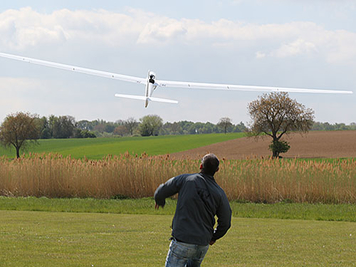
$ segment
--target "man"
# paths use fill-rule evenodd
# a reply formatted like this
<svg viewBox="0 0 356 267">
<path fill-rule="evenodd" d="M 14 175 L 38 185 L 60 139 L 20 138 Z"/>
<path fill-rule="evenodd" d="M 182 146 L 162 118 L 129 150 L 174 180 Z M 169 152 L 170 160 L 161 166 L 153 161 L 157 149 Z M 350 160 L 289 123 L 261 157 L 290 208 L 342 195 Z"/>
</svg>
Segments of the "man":
<svg viewBox="0 0 356 267">
<path fill-rule="evenodd" d="M 154 208 L 164 207 L 166 198 L 178 193 L 178 198 L 176 210 L 172 224 L 172 235 L 171 242 L 166 261 L 166 267 L 176 267 L 183 266 L 194 267 L 200 265 L 210 245 L 212 245 L 227 232 L 231 225 L 231 209 L 225 193 L 217 183 L 214 178 L 214 174 L 219 170 L 219 159 L 213 154 L 208 154 L 203 157 L 200 167 L 201 172 L 194 174 L 183 174 L 172 178 L 158 187 L 154 195 L 156 204 Z M 215 214 L 218 218 L 218 225 L 214 231 L 215 219 Z"/>
</svg>

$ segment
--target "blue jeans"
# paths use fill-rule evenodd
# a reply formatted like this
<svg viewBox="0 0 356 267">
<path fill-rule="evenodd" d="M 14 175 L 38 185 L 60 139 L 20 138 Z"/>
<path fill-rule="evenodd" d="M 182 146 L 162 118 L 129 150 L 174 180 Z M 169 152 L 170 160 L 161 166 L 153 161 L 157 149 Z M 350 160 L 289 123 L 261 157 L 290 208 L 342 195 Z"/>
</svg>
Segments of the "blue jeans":
<svg viewBox="0 0 356 267">
<path fill-rule="evenodd" d="M 170 244 L 170 247 L 167 256 L 166 260 L 165 267 L 199 267 L 205 256 L 208 250 L 209 245 L 203 246 L 179 242 L 173 239 Z"/>
</svg>

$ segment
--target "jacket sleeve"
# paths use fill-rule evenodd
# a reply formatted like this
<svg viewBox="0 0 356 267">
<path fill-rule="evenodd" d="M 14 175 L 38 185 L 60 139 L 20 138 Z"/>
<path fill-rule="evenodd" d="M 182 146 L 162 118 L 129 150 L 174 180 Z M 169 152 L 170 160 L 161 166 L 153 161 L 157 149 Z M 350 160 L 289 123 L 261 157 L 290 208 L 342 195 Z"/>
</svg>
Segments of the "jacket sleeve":
<svg viewBox="0 0 356 267">
<path fill-rule="evenodd" d="M 212 236 L 212 241 L 215 241 L 220 238 L 223 237 L 231 226 L 231 220 L 232 212 L 227 198 L 225 194 L 223 194 L 220 205 L 219 206 L 217 212 L 218 221 L 217 222 L 217 227 L 214 231 L 213 238 Z"/>
<path fill-rule="evenodd" d="M 166 198 L 172 196 L 177 193 L 179 192 L 182 176 L 178 176 L 170 179 L 165 183 L 160 185 L 156 190 L 154 194 L 155 202 L 160 206 L 164 207 Z"/>
</svg>

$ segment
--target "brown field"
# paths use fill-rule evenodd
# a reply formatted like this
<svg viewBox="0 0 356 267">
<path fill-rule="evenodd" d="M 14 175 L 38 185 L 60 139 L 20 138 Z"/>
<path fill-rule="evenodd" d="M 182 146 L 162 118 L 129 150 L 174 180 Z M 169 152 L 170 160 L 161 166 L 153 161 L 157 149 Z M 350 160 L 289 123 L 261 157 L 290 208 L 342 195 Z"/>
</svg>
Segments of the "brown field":
<svg viewBox="0 0 356 267">
<path fill-rule="evenodd" d="M 287 153 L 281 155 L 287 158 L 341 158 L 356 157 L 356 131 L 317 131 L 302 135 L 295 133 L 288 135 L 285 140 L 289 142 L 291 147 Z M 246 137 L 215 144 L 187 151 L 171 154 L 171 157 L 178 159 L 187 157 L 192 158 L 199 158 L 208 152 L 215 153 L 218 157 L 228 159 L 242 159 L 254 157 L 258 158 L 271 156 L 271 151 L 267 148 L 271 142 L 271 137 L 259 138 L 260 139 Z"/>
</svg>

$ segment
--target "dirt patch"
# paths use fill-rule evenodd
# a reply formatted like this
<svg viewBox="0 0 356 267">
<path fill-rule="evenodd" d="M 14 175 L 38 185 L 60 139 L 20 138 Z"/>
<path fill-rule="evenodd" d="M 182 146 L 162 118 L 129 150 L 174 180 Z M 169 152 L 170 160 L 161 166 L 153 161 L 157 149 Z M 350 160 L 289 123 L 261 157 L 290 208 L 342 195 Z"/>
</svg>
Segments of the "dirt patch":
<svg viewBox="0 0 356 267">
<path fill-rule="evenodd" d="M 304 135 L 294 133 L 289 135 L 285 140 L 289 142 L 291 147 L 287 153 L 282 154 L 283 157 L 290 158 L 333 158 L 356 157 L 356 131 L 314 131 Z M 271 151 L 267 148 L 271 142 L 271 138 L 267 137 L 263 139 L 248 138 L 246 137 L 219 143 L 182 152 L 171 154 L 171 157 L 178 159 L 189 157 L 190 158 L 200 158 L 205 154 L 210 152 L 216 154 L 219 158 L 232 159 L 243 159 L 251 157 L 267 157 L 271 155 Z"/>
</svg>

